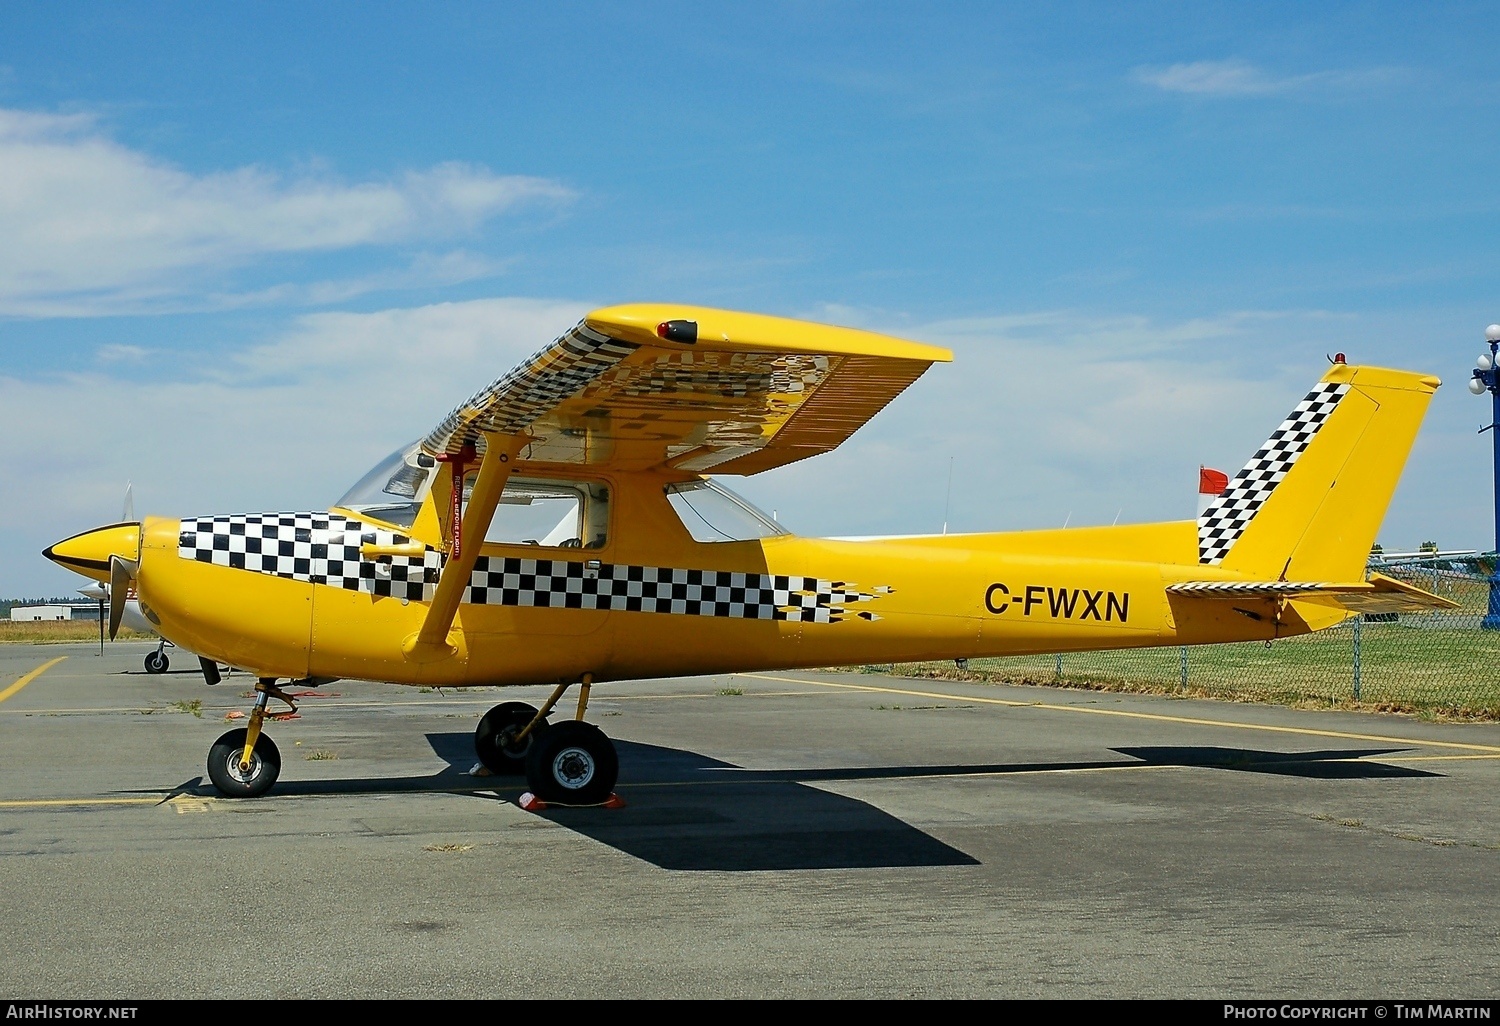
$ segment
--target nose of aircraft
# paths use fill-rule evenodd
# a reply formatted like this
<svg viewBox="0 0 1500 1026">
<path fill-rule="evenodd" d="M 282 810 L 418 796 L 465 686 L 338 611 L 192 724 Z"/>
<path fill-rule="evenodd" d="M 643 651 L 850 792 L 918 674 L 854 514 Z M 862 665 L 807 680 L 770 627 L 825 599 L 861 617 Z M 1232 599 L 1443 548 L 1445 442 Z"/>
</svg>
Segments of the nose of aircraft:
<svg viewBox="0 0 1500 1026">
<path fill-rule="evenodd" d="M 114 554 L 131 561 L 138 561 L 140 551 L 140 525 L 137 521 L 102 527 L 73 536 L 46 548 L 42 554 L 47 558 L 68 569 L 95 580 L 106 582 L 110 577 L 110 557 Z"/>
</svg>

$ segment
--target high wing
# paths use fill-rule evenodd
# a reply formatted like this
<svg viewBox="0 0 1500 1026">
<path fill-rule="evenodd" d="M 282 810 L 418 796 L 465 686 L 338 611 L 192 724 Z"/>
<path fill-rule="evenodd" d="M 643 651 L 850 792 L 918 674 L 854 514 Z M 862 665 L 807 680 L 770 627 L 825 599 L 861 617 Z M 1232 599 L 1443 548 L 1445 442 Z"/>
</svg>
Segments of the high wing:
<svg viewBox="0 0 1500 1026">
<path fill-rule="evenodd" d="M 1334 583 L 1271 581 L 1207 581 L 1178 583 L 1165 588 L 1169 594 L 1221 600 L 1278 598 L 1307 600 L 1337 606 L 1359 613 L 1422 612 L 1459 608 L 1459 604 L 1398 580 L 1376 573 L 1364 582 Z"/>
<path fill-rule="evenodd" d="M 753 474 L 831 450 L 848 438 L 934 363 L 952 360 L 948 350 L 854 329 L 698 307 L 641 304 L 612 307 L 591 312 L 576 327 L 455 409 L 420 444 L 430 456 L 459 454 L 467 442 L 482 455 L 488 434 L 524 438 L 521 459 L 551 462 L 605 464 L 621 469 L 669 468 L 719 474 Z"/>
<path fill-rule="evenodd" d="M 765 316 L 694 307 L 631 304 L 594 311 L 570 331 L 452 412 L 420 445 L 429 458 L 452 460 L 454 485 L 437 478 L 435 496 L 450 509 L 443 530 L 449 551 L 423 625 L 402 647 L 411 659 L 444 659 L 457 650 L 447 638 L 480 548 L 461 539 L 484 538 L 511 469 L 518 460 L 585 464 L 629 471 L 663 468 L 722 474 L 751 474 L 834 449 L 937 361 L 952 360 L 949 351 L 872 333 Z M 457 482 L 477 458 L 480 467 L 465 507 Z M 405 547 L 364 546 L 364 554 L 408 555 Z"/>
</svg>

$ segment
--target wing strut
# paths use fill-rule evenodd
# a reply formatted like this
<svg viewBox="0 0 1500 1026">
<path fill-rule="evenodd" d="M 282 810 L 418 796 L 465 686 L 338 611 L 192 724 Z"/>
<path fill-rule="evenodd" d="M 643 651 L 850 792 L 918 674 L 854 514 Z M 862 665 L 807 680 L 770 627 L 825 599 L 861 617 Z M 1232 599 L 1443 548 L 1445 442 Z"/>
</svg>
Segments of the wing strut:
<svg viewBox="0 0 1500 1026">
<path fill-rule="evenodd" d="M 406 640 L 402 649 L 410 659 L 425 661 L 447 658 L 457 651 L 447 639 L 464 594 L 469 586 L 482 543 L 517 455 L 526 440 L 525 436 L 485 432 L 486 448 L 479 467 L 479 472 L 462 517 L 454 517 L 450 553 L 438 582 L 426 617 L 420 630 Z M 457 492 L 461 500 L 462 479 L 455 476 Z M 454 499 L 455 511 L 460 500 Z M 468 539 L 467 545 L 458 539 Z"/>
</svg>

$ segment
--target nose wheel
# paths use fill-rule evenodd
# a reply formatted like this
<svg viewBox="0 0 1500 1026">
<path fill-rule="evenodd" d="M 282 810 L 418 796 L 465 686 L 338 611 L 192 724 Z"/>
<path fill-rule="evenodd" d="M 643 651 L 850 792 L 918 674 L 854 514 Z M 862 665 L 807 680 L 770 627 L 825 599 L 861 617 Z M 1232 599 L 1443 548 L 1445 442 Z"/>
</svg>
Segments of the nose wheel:
<svg viewBox="0 0 1500 1026">
<path fill-rule="evenodd" d="M 211 748 L 208 759 L 208 774 L 215 787 L 227 797 L 258 797 L 266 793 L 280 776 L 281 760 L 278 748 L 268 736 L 261 734 L 255 743 L 248 766 L 243 761 L 247 729 L 241 728 L 224 733 Z"/>
<path fill-rule="evenodd" d="M 151 674 L 161 674 L 166 673 L 170 665 L 169 660 L 164 650 L 168 643 L 163 639 L 155 651 L 147 654 L 144 659 L 144 669 Z"/>
<path fill-rule="evenodd" d="M 291 697 L 276 686 L 274 679 L 261 678 L 256 685 L 256 703 L 250 715 L 248 727 L 232 730 L 222 735 L 212 746 L 208 757 L 207 770 L 211 782 L 224 796 L 234 798 L 253 798 L 266 794 L 279 777 L 281 758 L 277 746 L 261 729 L 265 718 L 286 718 L 296 715 L 296 707 Z M 272 697 L 290 706 L 290 713 L 268 714 L 267 705 Z"/>
</svg>

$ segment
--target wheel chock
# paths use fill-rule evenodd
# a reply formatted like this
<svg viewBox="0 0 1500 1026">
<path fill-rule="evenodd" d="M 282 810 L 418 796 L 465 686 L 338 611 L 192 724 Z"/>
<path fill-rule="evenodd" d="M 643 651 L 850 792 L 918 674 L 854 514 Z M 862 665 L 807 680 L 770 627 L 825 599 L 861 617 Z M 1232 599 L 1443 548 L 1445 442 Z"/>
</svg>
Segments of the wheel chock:
<svg viewBox="0 0 1500 1026">
<path fill-rule="evenodd" d="M 616 793 L 611 793 L 610 797 L 603 802 L 592 805 L 574 805 L 544 802 L 529 791 L 524 793 L 518 798 L 517 803 L 522 810 L 532 812 L 539 812 L 547 809 L 555 804 L 563 808 L 594 808 L 615 809 L 624 808 L 627 803 Z"/>
</svg>

